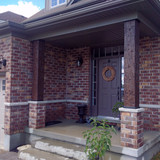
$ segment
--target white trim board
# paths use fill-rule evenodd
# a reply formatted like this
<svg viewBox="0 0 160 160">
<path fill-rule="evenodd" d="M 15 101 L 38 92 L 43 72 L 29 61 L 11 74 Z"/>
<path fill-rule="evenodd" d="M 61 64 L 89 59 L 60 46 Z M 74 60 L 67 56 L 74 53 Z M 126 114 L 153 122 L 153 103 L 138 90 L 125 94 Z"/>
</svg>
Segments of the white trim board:
<svg viewBox="0 0 160 160">
<path fill-rule="evenodd" d="M 24 106 L 30 104 L 43 104 L 58 103 L 67 103 L 65 102 L 74 103 L 83 103 L 88 104 L 88 101 L 80 100 L 67 100 L 64 99 L 60 100 L 55 100 L 41 101 L 35 101 L 21 102 L 5 102 L 4 105 L 7 106 Z"/>
<path fill-rule="evenodd" d="M 61 100 L 55 100 L 41 101 L 29 101 L 29 103 L 34 104 L 43 104 L 56 103 L 63 103 L 67 102 L 74 103 L 83 103 L 87 104 L 88 102 L 89 101 L 79 100 L 67 100 L 63 99 Z"/>
<path fill-rule="evenodd" d="M 151 108 L 160 109 L 160 105 L 147 104 L 140 104 L 140 108 Z"/>
<path fill-rule="evenodd" d="M 10 102 L 5 102 L 4 105 L 7 106 L 24 106 L 30 104 L 27 102 L 14 102 L 8 103 Z"/>
<path fill-rule="evenodd" d="M 35 101 L 21 102 L 5 102 L 4 105 L 7 106 L 22 106 L 30 104 L 28 103 L 37 104 L 42 104 L 57 103 L 63 103 L 67 102 L 74 103 L 83 103 L 88 104 L 88 101 L 82 100 L 69 100 L 64 99 L 60 100 L 55 100 L 41 101 Z M 151 108 L 160 109 L 160 105 L 146 104 L 140 104 L 140 108 Z"/>
</svg>

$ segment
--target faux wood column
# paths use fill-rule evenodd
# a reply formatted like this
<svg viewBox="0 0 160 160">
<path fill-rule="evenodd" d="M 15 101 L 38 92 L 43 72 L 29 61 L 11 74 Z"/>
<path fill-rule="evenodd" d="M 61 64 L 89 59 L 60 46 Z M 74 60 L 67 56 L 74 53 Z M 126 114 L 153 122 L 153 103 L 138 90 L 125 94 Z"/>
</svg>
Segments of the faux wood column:
<svg viewBox="0 0 160 160">
<path fill-rule="evenodd" d="M 45 46 L 45 42 L 42 40 L 38 40 L 33 42 L 33 78 L 32 95 L 32 100 L 29 105 L 29 127 L 32 128 L 40 128 L 45 127 L 45 104 L 38 103 L 40 102 L 38 101 L 43 101 L 44 83 L 44 58 Z"/>
<path fill-rule="evenodd" d="M 32 96 L 32 100 L 35 101 L 42 101 L 43 99 L 44 82 L 44 56 L 45 42 L 42 40 L 38 40 L 33 42 L 33 60 L 34 58 L 33 67 L 33 81 Z"/>
<path fill-rule="evenodd" d="M 139 106 L 139 23 L 137 20 L 133 20 L 124 23 L 124 107 L 127 108 L 138 108 Z"/>
<path fill-rule="evenodd" d="M 140 108 L 139 107 L 139 23 L 137 20 L 133 20 L 124 23 L 124 75 L 125 73 L 124 82 L 124 108 L 120 108 L 121 118 L 121 145 L 125 147 L 128 147 L 136 149 L 140 148 L 144 144 L 143 129 L 143 115 L 144 109 Z"/>
</svg>

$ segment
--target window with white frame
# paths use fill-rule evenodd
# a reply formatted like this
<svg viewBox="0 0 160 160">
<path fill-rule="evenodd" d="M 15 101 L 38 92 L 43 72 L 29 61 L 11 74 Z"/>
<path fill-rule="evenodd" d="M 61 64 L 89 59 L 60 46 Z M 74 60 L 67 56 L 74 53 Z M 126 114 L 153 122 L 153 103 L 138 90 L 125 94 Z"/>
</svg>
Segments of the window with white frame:
<svg viewBox="0 0 160 160">
<path fill-rule="evenodd" d="M 55 7 L 66 3 L 68 1 L 66 0 L 52 0 L 52 5 L 51 3 L 52 7 Z"/>
</svg>

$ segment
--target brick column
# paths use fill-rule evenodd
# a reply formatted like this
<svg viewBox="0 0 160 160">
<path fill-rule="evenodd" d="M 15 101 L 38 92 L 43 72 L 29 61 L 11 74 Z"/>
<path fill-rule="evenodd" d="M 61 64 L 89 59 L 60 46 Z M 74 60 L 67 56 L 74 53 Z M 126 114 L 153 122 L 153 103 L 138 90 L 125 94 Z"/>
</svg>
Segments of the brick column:
<svg viewBox="0 0 160 160">
<path fill-rule="evenodd" d="M 140 109 L 139 106 L 139 23 L 137 20 L 133 20 L 124 23 L 124 77 L 124 108 L 120 108 L 121 116 L 121 145 L 125 147 L 135 148 L 136 149 L 142 146 L 143 146 L 144 141 L 143 134 L 143 115 L 144 109 Z"/>
<path fill-rule="evenodd" d="M 33 78 L 32 95 L 32 101 L 30 102 L 29 109 L 29 127 L 34 128 L 40 128 L 45 127 L 45 104 L 40 103 L 39 101 L 43 101 L 44 85 L 44 58 L 45 46 L 45 42 L 42 40 L 38 40 L 33 42 Z"/>
<path fill-rule="evenodd" d="M 125 147 L 128 147 L 136 149 L 140 148 L 144 144 L 143 129 L 143 117 L 144 109 L 134 109 L 120 108 L 121 116 L 121 145 Z"/>
<path fill-rule="evenodd" d="M 45 127 L 45 105 L 43 104 L 39 104 L 35 102 L 30 102 L 29 107 L 29 127 L 31 128 L 38 129 L 36 128 L 41 128 Z"/>
</svg>

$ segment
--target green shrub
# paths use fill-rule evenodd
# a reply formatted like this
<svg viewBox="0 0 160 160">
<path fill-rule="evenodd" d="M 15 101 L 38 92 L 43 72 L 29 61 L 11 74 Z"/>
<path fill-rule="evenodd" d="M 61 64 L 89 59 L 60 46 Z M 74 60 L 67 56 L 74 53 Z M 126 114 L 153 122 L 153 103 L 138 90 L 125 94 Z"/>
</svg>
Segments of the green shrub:
<svg viewBox="0 0 160 160">
<path fill-rule="evenodd" d="M 109 121 L 105 120 L 99 121 L 97 119 L 93 119 L 92 117 L 91 121 L 92 121 L 91 123 L 93 126 L 94 127 L 84 132 L 83 131 L 83 135 L 86 140 L 86 146 L 85 151 L 88 156 L 89 159 L 91 160 L 95 160 L 100 158 L 104 156 L 105 152 L 108 150 L 110 150 L 111 143 L 112 133 L 116 133 L 115 128 L 112 126 L 110 126 L 106 123 Z"/>
</svg>

